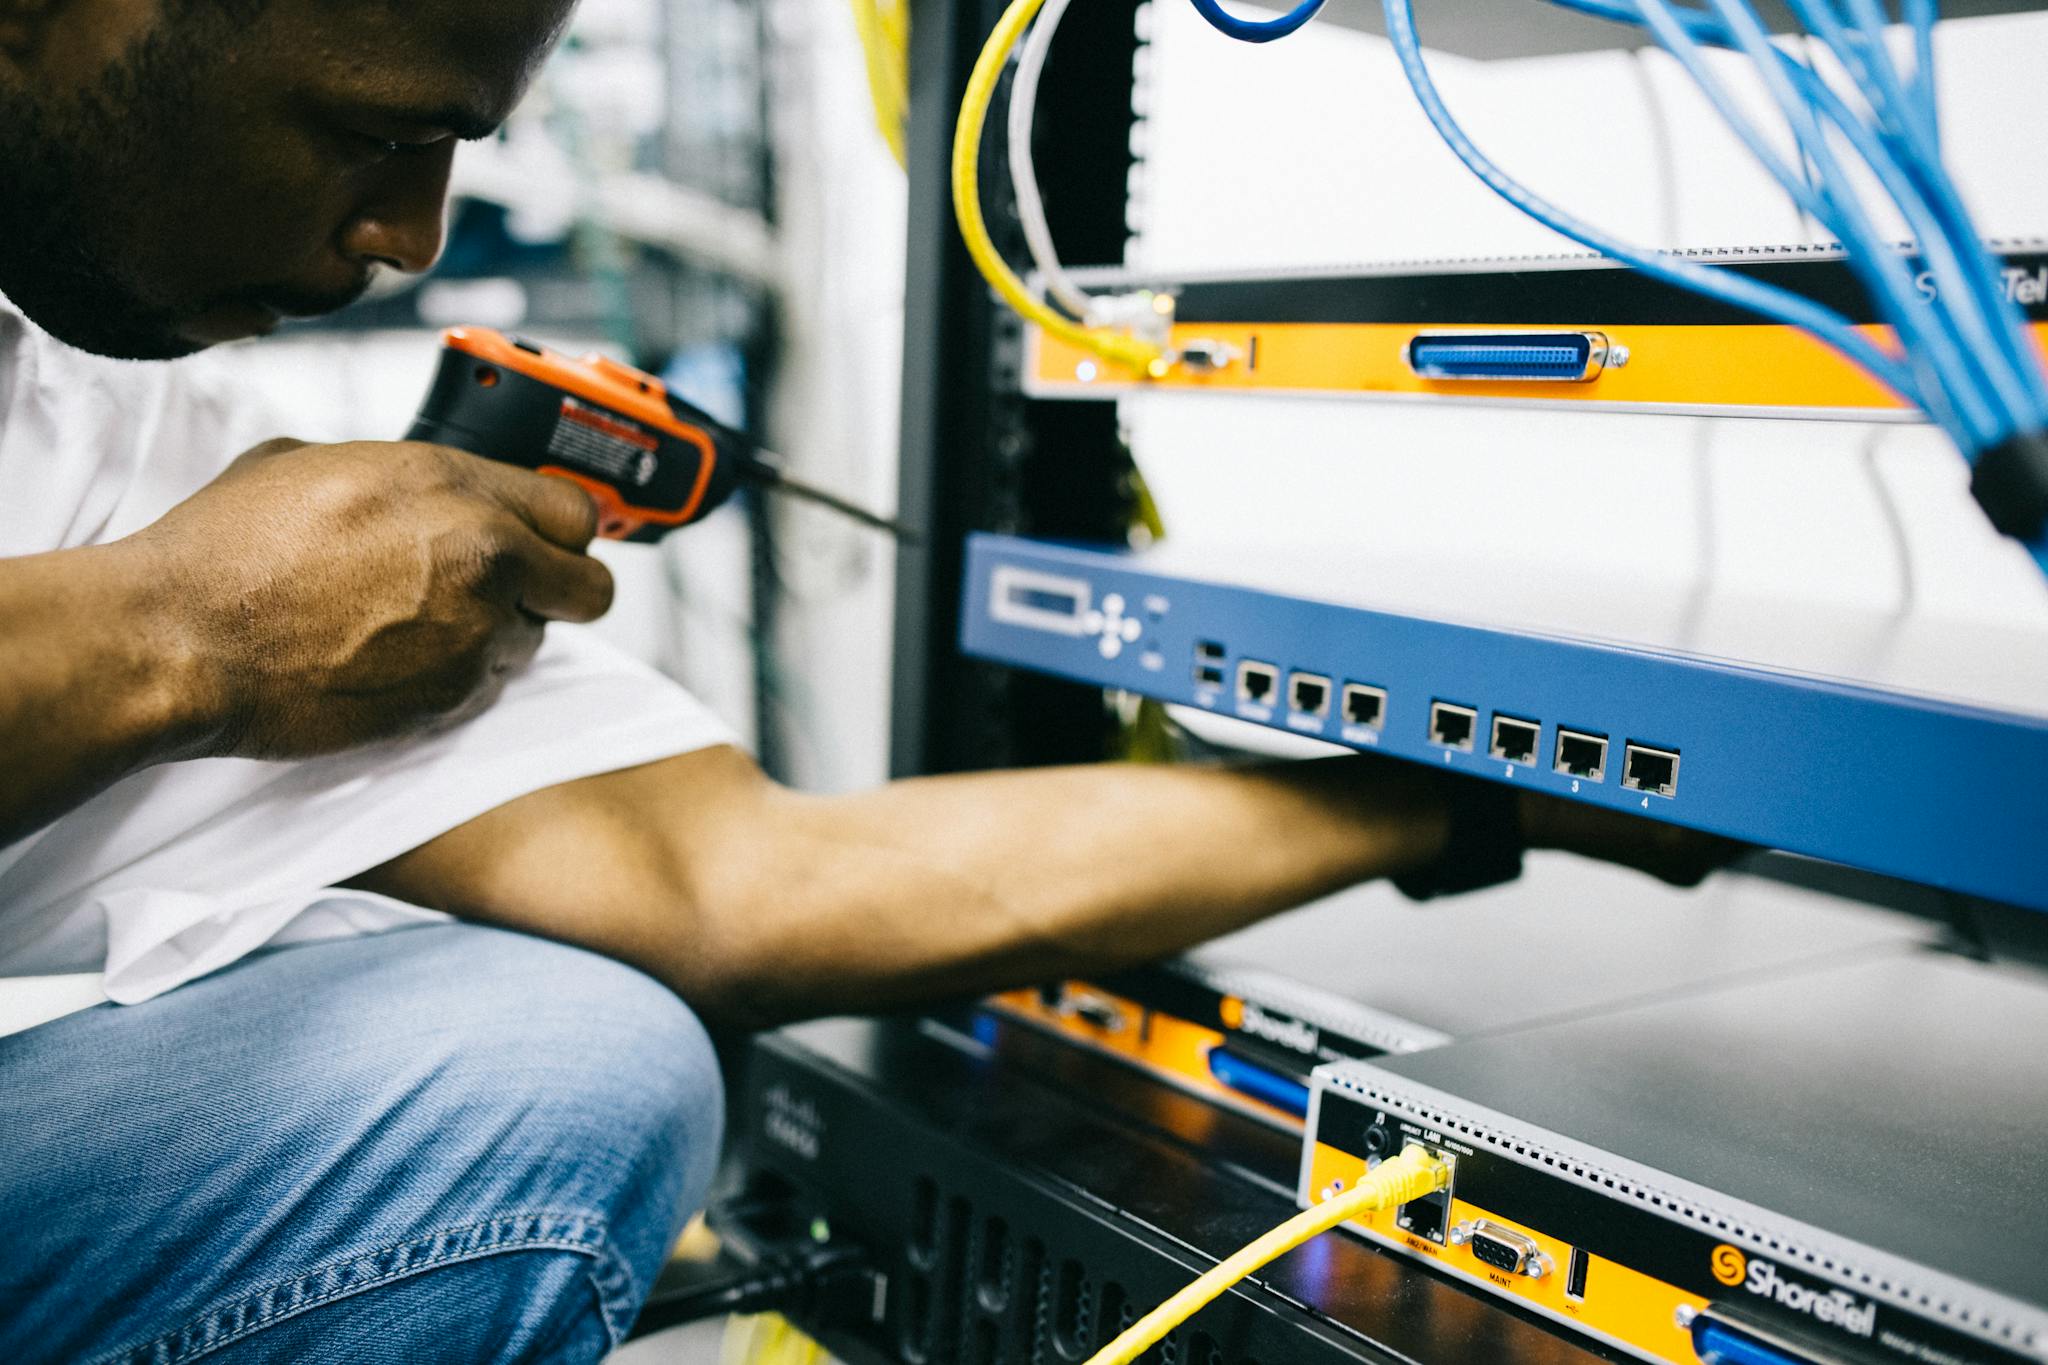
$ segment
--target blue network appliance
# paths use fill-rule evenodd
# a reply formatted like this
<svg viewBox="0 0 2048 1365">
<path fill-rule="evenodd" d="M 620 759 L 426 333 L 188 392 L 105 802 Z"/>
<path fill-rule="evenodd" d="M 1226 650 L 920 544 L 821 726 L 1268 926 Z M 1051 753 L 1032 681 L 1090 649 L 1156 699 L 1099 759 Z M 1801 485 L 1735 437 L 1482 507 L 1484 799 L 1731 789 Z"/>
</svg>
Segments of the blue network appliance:
<svg viewBox="0 0 2048 1365">
<path fill-rule="evenodd" d="M 1213 560 L 1191 572 L 1159 555 L 982 534 L 969 539 L 961 645 L 969 654 L 1332 742 L 1633 812 L 1754 843 L 2041 910 L 2048 910 L 2048 643 L 2024 637 L 1978 646 L 1983 667 L 1943 641 L 1849 640 L 1844 663 L 1785 669 L 1704 651 L 1558 631 L 1465 624 L 1344 600 L 1245 585 L 1259 570 L 1255 556 L 1216 572 Z M 1924 683 L 1929 657 L 1986 686 L 1907 688 L 1898 679 Z M 1822 646 L 1843 632 L 1801 629 L 1791 658 L 1834 659 Z"/>
</svg>

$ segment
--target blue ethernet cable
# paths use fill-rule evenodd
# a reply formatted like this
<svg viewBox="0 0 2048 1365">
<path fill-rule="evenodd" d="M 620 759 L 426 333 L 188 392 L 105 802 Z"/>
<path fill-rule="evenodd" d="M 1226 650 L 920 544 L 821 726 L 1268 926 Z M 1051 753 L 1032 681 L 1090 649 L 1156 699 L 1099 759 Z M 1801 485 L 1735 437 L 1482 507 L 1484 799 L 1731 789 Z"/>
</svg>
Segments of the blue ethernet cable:
<svg viewBox="0 0 2048 1365">
<path fill-rule="evenodd" d="M 1932 323 L 1952 323 L 1956 333 L 1943 333 L 1942 386 L 1965 385 L 2002 414 L 1986 417 L 1978 399 L 1960 399 L 1977 417 L 1965 431 L 1951 429 L 1966 452 L 1993 443 L 2017 429 L 2042 425 L 2037 414 L 2048 396 L 2033 378 L 2035 363 L 2020 312 L 1999 286 L 1997 271 L 1938 161 L 1930 156 L 1933 121 L 1923 117 L 1916 129 L 1886 104 L 1881 87 L 1900 88 L 1871 69 L 1872 62 L 1888 61 L 1881 47 L 1864 48 L 1865 33 L 1852 36 L 1807 0 L 1790 0 L 1791 7 L 1865 84 L 1881 120 L 1889 114 L 1891 126 L 1871 131 L 1810 68 L 1771 46 L 1771 64 L 1793 78 L 1800 94 L 1836 126 L 1895 198 L 1923 246 L 1931 275 L 1938 281 Z M 1859 237 L 1837 219 L 1815 212 L 1844 241 L 1853 262 L 1881 300 L 1890 294 L 1896 306 L 1888 310 L 1910 338 L 1929 306 L 1910 294 L 1903 299 L 1870 277 L 1872 268 L 1902 271 L 1889 244 L 1872 236 Z M 1694 8 L 1666 8 L 1690 41 L 1744 50 L 1721 19 Z M 1634 0 L 1551 0 L 1561 6 L 1617 22 L 1647 24 Z M 1666 32 L 1658 37 L 1683 62 L 1685 54 Z M 1908 354 L 1924 361 L 1928 349 L 1909 343 Z M 1987 365 L 1992 377 L 1980 380 L 1979 365 Z M 1787 109 L 1797 131 L 1798 115 Z"/>
<path fill-rule="evenodd" d="M 1934 27 L 1938 17 L 1936 0 L 1903 0 L 1902 13 L 1913 34 L 1915 57 L 1914 76 L 1909 91 L 1920 105 L 1928 129 L 1938 148 L 1940 135 L 1933 36 Z"/>
<path fill-rule="evenodd" d="M 1920 384 L 1907 366 L 1875 345 L 1841 314 L 1792 291 L 1644 249 L 1572 217 L 1506 175 L 1476 147 L 1448 111 L 1428 71 L 1415 27 L 1412 0 L 1381 0 L 1388 34 L 1401 68 L 1430 121 L 1461 161 L 1502 198 L 1556 231 L 1659 280 L 1807 330 L 1866 369 L 1908 401 L 1923 407 Z"/>
<path fill-rule="evenodd" d="M 1193 0 L 1194 7 L 1209 24 L 1229 37 L 1245 42 L 1264 43 L 1288 36 L 1307 24 L 1322 8 L 1325 0 L 1302 0 L 1293 10 L 1272 19 L 1255 21 L 1238 18 L 1225 11 L 1215 0 Z"/>
<path fill-rule="evenodd" d="M 1992 365 L 1987 375 L 2020 428 L 2040 427 L 2048 418 L 2048 393 L 2039 381 L 2037 362 L 2017 307 L 2000 289 L 1997 267 L 1980 241 L 1941 162 L 1932 111 L 1915 112 L 1911 85 L 1900 86 L 1883 42 L 1883 15 L 1867 0 L 1850 0 L 1859 22 L 1856 33 L 1845 33 L 1825 4 L 1816 5 L 1810 0 L 1792 0 L 1791 7 L 1802 22 L 1814 28 L 1862 83 L 1880 120 L 1880 134 L 1906 143 L 1899 159 L 1924 189 L 1946 226 L 1949 241 L 1970 260 L 1959 292 L 1940 300 L 1944 310 L 1974 300 L 1974 315 L 1957 319 L 1974 354 L 2000 356 L 2008 368 Z M 1931 63 L 1931 36 L 1922 59 Z M 1886 117 L 1898 127 L 1896 133 L 1883 127 Z M 1931 65 L 1926 98 L 1932 100 Z"/>
<path fill-rule="evenodd" d="M 1925 379 L 1902 378 L 1899 368 L 1873 365 L 1844 318 L 1805 299 L 1777 297 L 1756 311 L 1805 327 L 1867 368 L 1938 422 L 1973 465 L 1972 492 L 2000 531 L 2021 540 L 2044 573 L 2048 573 L 2048 440 L 2041 415 L 2048 405 L 2039 359 L 2016 302 L 2008 296 L 1939 159 L 1932 62 L 1933 5 L 1925 0 L 1904 0 L 1916 50 L 1912 80 L 1900 83 L 1882 41 L 1883 15 L 1867 0 L 1846 0 L 1858 26 L 1853 38 L 1826 8 L 1833 0 L 1787 0 L 1795 13 L 1857 77 L 1878 121 L 1874 130 L 1853 114 L 1817 73 L 1765 41 L 1759 50 L 1722 22 L 1742 0 L 1710 0 L 1719 16 L 1688 8 L 1673 11 L 1659 0 L 1552 0 L 1560 5 L 1622 22 L 1646 24 L 1645 7 L 1663 8 L 1668 49 L 1702 42 L 1742 50 L 1760 63 L 1804 151 L 1827 142 L 1815 113 L 1835 127 L 1884 184 L 1919 235 L 1936 290 L 1934 299 L 1887 310 L 1901 336 L 1936 335 L 1947 355 L 1964 346 L 1961 364 L 1938 365 L 1925 351 L 1909 346 L 1907 359 Z M 1483 183 L 1548 226 L 1659 278 L 1728 300 L 1736 291 L 1709 287 L 1684 263 L 1659 260 L 1572 219 L 1507 177 L 1478 152 L 1445 109 L 1423 63 L 1410 0 L 1382 0 L 1389 35 L 1407 78 L 1439 134 Z M 1899 263 L 1890 245 L 1852 231 L 1842 236 L 1852 265 L 1872 284 L 1881 305 L 1893 301 L 1884 262 Z M 1822 171 L 1822 192 L 1837 211 L 1853 195 L 1832 157 L 1834 185 Z M 1916 305 L 1931 315 L 1923 328 Z"/>
<path fill-rule="evenodd" d="M 1708 0 L 1743 52 L 1757 67 L 1801 149 L 1817 173 L 1819 206 L 1808 209 L 1843 241 L 1853 268 L 1896 328 L 1907 356 L 1923 361 L 1937 382 L 1923 387 L 1923 404 L 1933 416 L 1944 417 L 1940 407 L 1951 406 L 1965 447 L 1974 450 L 1998 438 L 1999 406 L 1979 384 L 1964 345 L 1936 312 L 1919 305 L 1905 260 L 1886 244 L 1856 193 L 1840 191 L 1849 181 L 1792 67 L 1808 68 L 1779 52 L 1746 0 Z M 1658 39 L 1702 81 L 1706 79 L 1700 55 L 1690 36 L 1669 19 L 1663 0 L 1640 0 L 1640 8 Z M 1796 199 L 1807 191 L 1804 183 L 1762 153 L 1758 154 Z M 1701 84 L 1726 119 L 1736 125 L 1742 116 L 1721 92 Z M 1905 206 L 1914 231 L 1926 235 L 1930 217 L 1915 204 Z M 1938 242 L 1934 250 L 1943 267 L 1951 263 Z M 1889 160 L 1872 145 L 1879 161 Z"/>
</svg>

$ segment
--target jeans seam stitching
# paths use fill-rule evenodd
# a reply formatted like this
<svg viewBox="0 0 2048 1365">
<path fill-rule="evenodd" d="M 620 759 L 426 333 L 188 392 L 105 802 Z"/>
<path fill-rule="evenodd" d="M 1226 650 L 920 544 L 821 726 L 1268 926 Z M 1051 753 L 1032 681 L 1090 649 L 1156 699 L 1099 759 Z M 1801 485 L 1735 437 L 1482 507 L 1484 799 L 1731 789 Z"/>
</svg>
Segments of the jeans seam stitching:
<svg viewBox="0 0 2048 1365">
<path fill-rule="evenodd" d="M 595 1263 L 591 1275 L 608 1261 L 603 1221 L 590 1215 L 536 1210 L 454 1225 L 329 1261 L 282 1280 L 274 1281 L 206 1311 L 177 1330 L 97 1358 L 92 1365 L 108 1365 L 152 1359 L 164 1365 L 199 1359 L 301 1313 L 438 1268 L 508 1252 L 550 1249 L 583 1256 Z M 421 1260 L 271 1310 L 218 1337 L 208 1334 L 194 1347 L 171 1346 L 197 1329 L 212 1327 L 254 1301 L 285 1292 L 338 1269 L 452 1237 L 475 1234 L 549 1219 L 570 1225 L 569 1231 L 536 1231 L 455 1248 Z M 600 1312 L 615 1343 L 620 1334 L 614 1327 L 613 1302 L 598 1283 Z"/>
</svg>

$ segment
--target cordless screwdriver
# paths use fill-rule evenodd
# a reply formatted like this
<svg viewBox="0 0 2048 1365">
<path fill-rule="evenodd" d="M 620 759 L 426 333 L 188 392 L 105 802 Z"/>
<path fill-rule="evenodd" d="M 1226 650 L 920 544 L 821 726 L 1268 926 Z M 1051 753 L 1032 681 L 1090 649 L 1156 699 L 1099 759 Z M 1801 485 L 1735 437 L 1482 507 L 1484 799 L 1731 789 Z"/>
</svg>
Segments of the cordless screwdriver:
<svg viewBox="0 0 2048 1365">
<path fill-rule="evenodd" d="M 910 538 L 900 525 L 789 476 L 767 450 L 674 396 L 656 376 L 597 354 L 576 359 L 521 338 L 477 326 L 447 329 L 439 368 L 407 439 L 437 443 L 572 481 L 585 489 L 598 505 L 600 537 L 651 542 L 712 512 L 744 484 L 774 489 L 820 504 L 901 540 Z"/>
</svg>

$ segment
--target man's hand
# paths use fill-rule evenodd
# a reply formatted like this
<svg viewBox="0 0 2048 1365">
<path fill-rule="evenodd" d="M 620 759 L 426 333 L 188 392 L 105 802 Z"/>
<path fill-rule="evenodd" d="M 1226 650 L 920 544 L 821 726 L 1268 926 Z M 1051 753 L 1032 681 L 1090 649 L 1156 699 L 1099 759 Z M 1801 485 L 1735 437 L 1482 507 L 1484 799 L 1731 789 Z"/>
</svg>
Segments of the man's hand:
<svg viewBox="0 0 2048 1365">
<path fill-rule="evenodd" d="M 434 445 L 373 443 L 316 446 L 278 439 L 248 452 L 211 484 L 135 538 L 160 573 L 177 585 L 181 621 L 208 673 L 223 723 L 217 752 L 259 757 L 296 757 L 339 750 L 461 720 L 483 709 L 538 648 L 546 620 L 594 620 L 609 608 L 613 585 L 608 569 L 585 553 L 597 521 L 589 497 L 574 485 Z"/>
<path fill-rule="evenodd" d="M 155 763 L 213 755 L 293 757 L 327 753 L 455 722 L 484 708 L 538 646 L 546 620 L 590 621 L 610 606 L 610 573 L 585 552 L 597 519 L 587 495 L 571 484 L 431 445 L 376 443 L 312 446 L 281 439 L 255 449 L 153 526 L 119 542 L 0 561 L 0 847 L 37 829 L 127 774 Z"/>
</svg>

